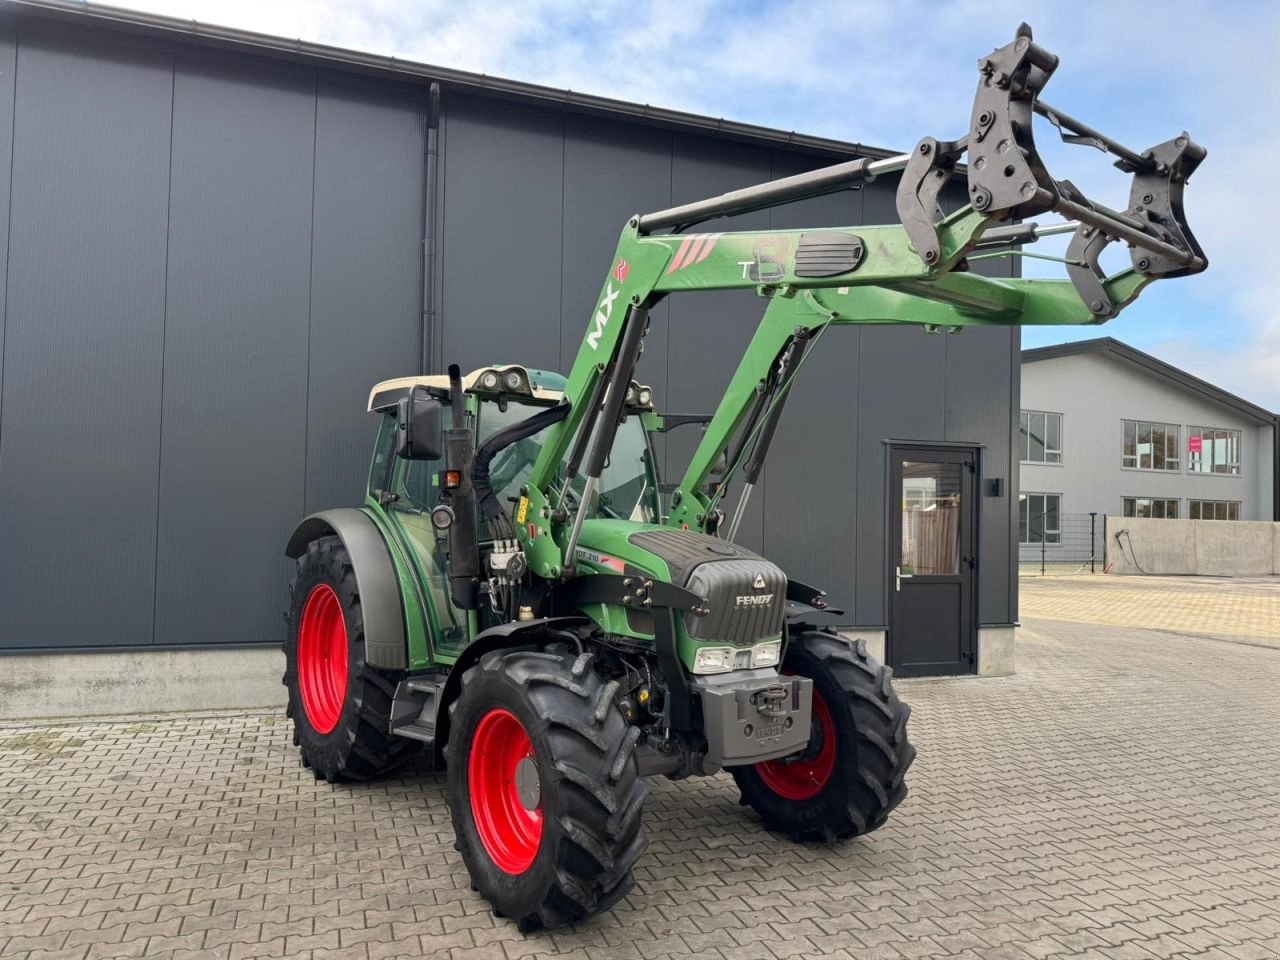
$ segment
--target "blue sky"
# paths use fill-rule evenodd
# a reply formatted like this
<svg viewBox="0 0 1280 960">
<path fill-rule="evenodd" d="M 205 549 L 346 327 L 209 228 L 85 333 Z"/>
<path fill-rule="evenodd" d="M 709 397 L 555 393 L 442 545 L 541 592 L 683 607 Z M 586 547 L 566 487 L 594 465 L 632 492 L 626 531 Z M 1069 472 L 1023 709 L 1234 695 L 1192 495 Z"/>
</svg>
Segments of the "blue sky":
<svg viewBox="0 0 1280 960">
<path fill-rule="evenodd" d="M 906 150 L 925 134 L 952 139 L 966 128 L 979 56 L 1010 39 L 1021 19 L 1034 25 L 1037 40 L 1062 58 L 1043 98 L 1140 150 L 1187 130 L 1210 154 L 1187 189 L 1187 216 L 1212 265 L 1202 276 L 1157 284 L 1120 317 L 1102 327 L 1023 331 L 1025 346 L 1110 334 L 1271 409 L 1280 411 L 1280 305 L 1265 256 L 1280 208 L 1280 191 L 1266 166 L 1280 155 L 1280 4 L 1272 2 L 1026 2 L 967 0 L 944 4 L 910 0 L 753 0 L 500 0 L 464 3 L 450 0 L 118 0 L 136 8 L 787 129 Z M 1051 172 L 1117 209 L 1127 201 L 1127 182 L 1096 150 L 1058 145 L 1051 126 L 1036 131 Z M 1029 261 L 1027 275 L 1049 275 Z M 1062 253 L 1042 242 L 1036 249 Z"/>
</svg>

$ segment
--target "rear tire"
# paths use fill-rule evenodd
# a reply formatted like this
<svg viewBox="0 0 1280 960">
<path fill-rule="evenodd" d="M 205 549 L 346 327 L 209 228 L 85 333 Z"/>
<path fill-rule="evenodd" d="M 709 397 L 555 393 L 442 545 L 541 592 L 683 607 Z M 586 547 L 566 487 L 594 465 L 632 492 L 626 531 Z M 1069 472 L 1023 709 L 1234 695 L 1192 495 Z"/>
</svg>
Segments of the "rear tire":
<svg viewBox="0 0 1280 960">
<path fill-rule="evenodd" d="M 450 706 L 447 791 L 457 844 L 475 888 L 501 916 L 512 917 L 523 931 L 578 922 L 612 907 L 628 893 L 634 884 L 632 868 L 647 845 L 640 818 L 648 787 L 639 776 L 633 752 L 640 732 L 626 723 L 613 701 L 618 684 L 605 681 L 591 669 L 592 654 L 571 654 L 563 645 L 544 651 L 493 651 L 462 675 L 460 695 Z"/>
<path fill-rule="evenodd" d="M 757 811 L 768 829 L 789 834 L 795 839 L 829 841 L 867 834 L 884 824 L 889 814 L 906 796 L 905 774 L 916 754 L 905 733 L 910 708 L 899 700 L 891 684 L 892 671 L 869 655 L 863 641 L 851 642 L 835 634 L 812 630 L 793 640 L 788 647 L 783 670 L 814 680 L 813 733 L 807 750 L 799 756 L 730 769 L 747 804 Z"/>
<path fill-rule="evenodd" d="M 300 748 L 302 765 L 313 770 L 315 778 L 335 782 L 368 780 L 395 768 L 419 750 L 420 743 L 389 734 L 391 706 L 397 678 L 366 664 L 363 616 L 351 559 L 340 537 L 332 536 L 312 541 L 297 562 L 295 576 L 291 584 L 287 634 L 283 647 L 287 666 L 282 680 L 288 691 L 287 715 L 294 721 L 294 744 Z"/>
</svg>

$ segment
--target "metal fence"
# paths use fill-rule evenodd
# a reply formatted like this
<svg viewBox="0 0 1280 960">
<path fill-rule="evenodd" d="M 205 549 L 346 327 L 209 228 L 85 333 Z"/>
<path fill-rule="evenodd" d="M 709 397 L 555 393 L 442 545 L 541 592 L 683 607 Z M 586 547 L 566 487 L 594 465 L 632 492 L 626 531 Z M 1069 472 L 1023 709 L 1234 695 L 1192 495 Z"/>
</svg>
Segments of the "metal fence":
<svg viewBox="0 0 1280 960">
<path fill-rule="evenodd" d="M 1102 574 L 1105 567 L 1105 514 L 1095 513 L 1072 514 L 1051 511 L 1037 515 L 1033 514 L 1019 527 L 1019 573 L 1023 575 L 1046 576 L 1051 575 Z"/>
</svg>

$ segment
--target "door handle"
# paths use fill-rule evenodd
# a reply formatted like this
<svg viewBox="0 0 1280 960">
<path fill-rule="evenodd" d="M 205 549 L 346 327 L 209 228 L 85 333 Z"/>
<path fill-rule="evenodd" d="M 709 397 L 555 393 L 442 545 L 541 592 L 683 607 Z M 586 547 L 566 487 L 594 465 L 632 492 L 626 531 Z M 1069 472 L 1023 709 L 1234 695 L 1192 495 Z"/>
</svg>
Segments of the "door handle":
<svg viewBox="0 0 1280 960">
<path fill-rule="evenodd" d="M 895 588 L 897 592 L 900 592 L 903 579 L 909 579 L 913 577 L 913 574 L 906 574 L 902 573 L 901 566 L 897 566 L 895 569 L 896 584 Z"/>
</svg>

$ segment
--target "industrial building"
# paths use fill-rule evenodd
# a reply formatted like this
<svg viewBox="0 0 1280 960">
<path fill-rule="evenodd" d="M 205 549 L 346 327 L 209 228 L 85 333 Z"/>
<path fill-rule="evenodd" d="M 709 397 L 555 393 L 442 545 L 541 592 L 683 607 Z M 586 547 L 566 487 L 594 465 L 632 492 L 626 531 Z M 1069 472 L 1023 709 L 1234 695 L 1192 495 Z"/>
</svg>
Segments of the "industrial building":
<svg viewBox="0 0 1280 960">
<path fill-rule="evenodd" d="M 571 361 L 626 217 L 855 157 L 897 153 L 327 47 L 61 0 L 16 0 L 0 5 L 0 564 L 0 698 L 11 712 L 252 705 L 279 696 L 277 660 L 290 566 L 282 551 L 293 525 L 310 511 L 361 501 L 375 426 L 364 410 L 370 385 L 390 377 L 504 361 L 563 371 Z M 842 628 L 871 640 L 903 675 L 1008 672 L 1017 610 L 1019 331 L 1013 327 L 932 336 L 917 328 L 868 327 L 827 337 L 796 389 L 740 538 L 801 579 L 827 588 Z M 642 369 L 661 410 L 711 412 L 763 310 L 750 294 L 699 293 L 657 307 Z M 734 230 L 895 222 L 893 176 L 861 189 L 735 219 Z M 929 497 L 945 506 L 961 562 L 933 576 L 901 577 L 911 532 L 902 515 Z M 697 436 L 677 430 L 663 453 L 669 474 L 681 467 Z M 985 261 L 984 273 L 1013 270 L 1008 260 Z"/>
<path fill-rule="evenodd" d="M 1062 518 L 1090 514 L 1139 518 L 1244 521 L 1280 521 L 1277 462 L 1280 419 L 1274 413 L 1117 340 L 1105 337 L 1023 351 L 1019 452 L 1021 470 L 1019 538 L 1024 555 L 1062 547 Z"/>
</svg>

